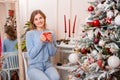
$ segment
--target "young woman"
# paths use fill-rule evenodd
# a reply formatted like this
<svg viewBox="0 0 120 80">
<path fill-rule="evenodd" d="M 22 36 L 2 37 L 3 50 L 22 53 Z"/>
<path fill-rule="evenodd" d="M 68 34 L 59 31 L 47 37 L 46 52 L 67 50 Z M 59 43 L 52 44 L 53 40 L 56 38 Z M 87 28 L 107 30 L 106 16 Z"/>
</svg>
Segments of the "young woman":
<svg viewBox="0 0 120 80">
<path fill-rule="evenodd" d="M 30 28 L 31 30 L 26 33 L 26 42 L 27 52 L 29 56 L 28 71 L 28 76 L 30 79 L 31 80 L 59 80 L 59 75 L 55 67 L 51 64 L 50 57 L 55 55 L 56 53 L 56 42 L 55 33 L 52 31 L 48 29 L 46 29 L 46 17 L 44 13 L 40 10 L 36 10 L 32 12 L 30 19 L 30 24 L 31 22 Z M 49 32 L 49 34 L 46 34 L 44 33 Z"/>
<path fill-rule="evenodd" d="M 3 39 L 2 46 L 2 51 L 4 55 L 4 52 L 14 52 L 18 50 L 16 49 L 15 46 L 17 43 L 17 39 L 16 30 L 13 29 L 12 26 L 9 26 L 5 27 L 6 38 Z"/>
<path fill-rule="evenodd" d="M 12 52 L 17 52 L 18 51 L 15 47 L 15 46 L 17 43 L 17 36 L 16 31 L 12 26 L 8 26 L 6 27 L 5 28 L 5 32 L 6 36 L 3 40 L 2 45 L 2 51 L 3 55 L 6 54 L 10 54 Z M 17 75 L 17 70 L 13 71 L 11 71 L 11 75 L 9 76 L 11 76 L 11 80 L 19 80 L 18 73 Z M 7 66 L 5 65 L 7 65 L 5 61 L 5 64 L 3 60 L 2 68 L 7 68 Z M 2 73 L 2 74 L 4 77 L 2 78 L 7 78 L 5 77 L 6 75 L 6 73 Z M 4 79 L 6 80 L 8 79 Z"/>
</svg>

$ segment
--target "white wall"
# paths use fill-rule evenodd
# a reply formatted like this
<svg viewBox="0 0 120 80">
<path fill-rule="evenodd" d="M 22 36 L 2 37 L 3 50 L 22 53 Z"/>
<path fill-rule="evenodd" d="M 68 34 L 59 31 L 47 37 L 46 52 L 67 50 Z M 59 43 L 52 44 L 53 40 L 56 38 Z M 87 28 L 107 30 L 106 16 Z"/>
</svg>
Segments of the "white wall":
<svg viewBox="0 0 120 80">
<path fill-rule="evenodd" d="M 42 10 L 46 15 L 47 17 L 47 23 L 49 27 L 48 28 L 55 30 L 56 30 L 56 15 L 57 11 L 56 13 L 57 3 L 56 5 L 57 1 L 58 0 L 34 0 L 36 1 L 32 0 L 30 1 L 28 1 L 28 14 L 30 15 L 33 10 L 38 9 Z"/>
<path fill-rule="evenodd" d="M 75 15 L 77 15 L 76 25 L 75 30 L 75 36 L 74 34 L 75 37 L 79 36 L 80 33 L 79 33 L 81 30 L 82 29 L 81 24 L 85 24 L 85 19 L 88 15 L 87 9 L 88 3 L 89 0 L 58 0 L 59 4 L 58 9 L 58 15 L 59 13 L 58 18 L 58 22 L 59 20 L 58 27 L 58 38 L 64 38 L 65 34 L 64 33 L 64 17 L 62 16 L 66 15 L 67 23 L 67 30 L 68 32 L 68 19 L 72 20 L 71 21 L 71 33 L 72 31 L 74 20 Z M 67 32 L 67 37 L 68 37 L 68 33 Z"/>
<path fill-rule="evenodd" d="M 72 20 L 71 21 L 71 30 L 72 32 L 72 28 L 74 20 L 74 16 L 77 15 L 76 27 L 75 32 L 75 37 L 77 37 L 80 33 L 82 29 L 81 24 L 85 24 L 85 19 L 88 15 L 87 9 L 88 5 L 88 1 L 92 1 L 90 0 L 19 0 L 20 6 L 19 4 L 20 10 L 20 18 L 21 26 L 25 26 L 24 25 L 27 20 L 29 20 L 30 15 L 32 11 L 36 9 L 40 9 L 46 14 L 47 18 L 47 23 L 49 27 L 47 28 L 54 30 L 56 32 L 58 40 L 59 39 L 64 38 L 64 15 L 66 15 L 67 21 L 67 28 L 68 26 L 68 19 Z M 68 37 L 68 32 L 67 35 Z"/>
<path fill-rule="evenodd" d="M 33 10 L 40 9 L 41 10 L 46 14 L 47 18 L 47 22 L 48 28 L 53 30 L 56 31 L 56 26 L 57 28 L 56 24 L 57 26 L 56 22 L 57 24 L 56 20 L 57 22 L 56 14 L 57 16 L 56 8 L 57 10 L 57 3 L 56 5 L 57 1 L 58 0 L 49 0 L 51 1 L 45 0 L 19 0 L 19 2 L 20 6 L 19 4 L 20 12 L 20 18 L 21 26 L 24 26 L 25 22 L 28 21 Z"/>
<path fill-rule="evenodd" d="M 5 4 L 1 3 L 0 4 L 0 11 L 1 9 L 0 16 L 0 30 L 2 27 L 2 25 L 3 27 L 6 19 L 6 15 L 5 12 L 6 14 L 5 8 Z"/>
<path fill-rule="evenodd" d="M 19 27 L 19 32 L 23 32 L 22 29 L 23 31 L 24 24 L 28 21 L 27 17 L 28 19 L 28 14 L 27 3 L 28 5 L 27 0 L 19 0 L 18 5 L 18 9 L 19 13 L 18 11 L 19 20 L 19 24 L 20 22 Z"/>
</svg>

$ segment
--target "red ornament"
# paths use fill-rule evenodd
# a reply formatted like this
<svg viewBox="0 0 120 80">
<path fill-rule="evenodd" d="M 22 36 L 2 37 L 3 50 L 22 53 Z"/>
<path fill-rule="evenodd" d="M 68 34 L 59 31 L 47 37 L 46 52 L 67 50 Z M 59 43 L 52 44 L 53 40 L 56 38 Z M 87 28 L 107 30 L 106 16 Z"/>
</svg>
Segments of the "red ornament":
<svg viewBox="0 0 120 80">
<path fill-rule="evenodd" d="M 74 76 L 78 78 L 82 75 L 80 73 L 79 73 Z"/>
<path fill-rule="evenodd" d="M 98 60 L 97 61 L 98 66 L 102 68 L 103 60 L 100 59 Z"/>
<path fill-rule="evenodd" d="M 107 23 L 111 24 L 112 20 L 112 18 L 107 17 L 105 18 L 106 22 Z"/>
<path fill-rule="evenodd" d="M 107 52 L 107 53 L 112 54 L 113 54 L 110 49 L 111 48 L 106 48 Z"/>
<path fill-rule="evenodd" d="M 102 35 L 101 34 L 98 30 L 97 36 L 98 38 Z"/>
<path fill-rule="evenodd" d="M 81 48 L 81 52 L 84 54 L 88 53 L 87 52 L 85 48 Z"/>
<path fill-rule="evenodd" d="M 94 27 L 95 26 L 99 26 L 100 24 L 99 20 L 97 19 L 95 20 L 93 20 Z"/>
<path fill-rule="evenodd" d="M 83 34 L 85 31 L 86 30 L 82 30 Z"/>
<path fill-rule="evenodd" d="M 94 42 L 96 45 L 99 41 L 99 39 L 98 38 L 94 38 Z"/>
<path fill-rule="evenodd" d="M 46 37 L 46 41 L 49 41 L 48 36 L 48 35 L 53 33 L 50 32 L 45 32 L 42 34 Z"/>
<path fill-rule="evenodd" d="M 93 6 L 89 6 L 88 9 L 89 13 L 90 12 L 94 10 L 94 7 Z"/>
<path fill-rule="evenodd" d="M 9 13 L 8 11 L 9 16 L 14 16 L 14 10 L 9 10 Z"/>
<path fill-rule="evenodd" d="M 87 22 L 88 25 L 93 26 L 94 26 L 94 24 L 92 20 L 91 22 Z"/>
</svg>

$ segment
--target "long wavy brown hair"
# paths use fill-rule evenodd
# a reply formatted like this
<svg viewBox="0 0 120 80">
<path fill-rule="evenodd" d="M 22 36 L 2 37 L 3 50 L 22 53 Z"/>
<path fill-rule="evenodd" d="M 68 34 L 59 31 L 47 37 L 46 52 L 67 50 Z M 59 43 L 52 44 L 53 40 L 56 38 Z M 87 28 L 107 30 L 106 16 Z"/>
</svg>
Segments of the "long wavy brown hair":
<svg viewBox="0 0 120 80">
<path fill-rule="evenodd" d="M 7 37 L 11 40 L 16 40 L 17 38 L 17 33 L 15 29 L 12 28 L 14 27 L 8 26 L 6 27 L 5 28 L 5 33 L 9 36 Z"/>
<path fill-rule="evenodd" d="M 39 14 L 44 18 L 45 22 L 44 21 L 45 24 L 44 25 L 46 30 L 46 15 L 40 10 L 34 10 L 31 15 L 30 20 L 30 28 L 31 30 L 36 29 L 36 27 L 34 23 L 34 19 L 37 14 Z"/>
</svg>

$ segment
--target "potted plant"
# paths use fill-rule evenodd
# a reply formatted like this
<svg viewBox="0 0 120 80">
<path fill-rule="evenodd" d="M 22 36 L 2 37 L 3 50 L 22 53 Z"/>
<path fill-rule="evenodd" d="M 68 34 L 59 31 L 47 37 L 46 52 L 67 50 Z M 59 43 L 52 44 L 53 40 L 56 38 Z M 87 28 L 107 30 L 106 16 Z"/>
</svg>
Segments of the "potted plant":
<svg viewBox="0 0 120 80">
<path fill-rule="evenodd" d="M 21 36 L 21 47 L 22 51 L 26 52 L 26 41 L 25 40 L 26 32 L 30 30 L 29 28 L 30 22 L 28 21 L 26 22 L 24 27 L 25 31 Z M 18 44 L 16 44 L 15 47 L 16 48 L 18 49 Z"/>
</svg>

